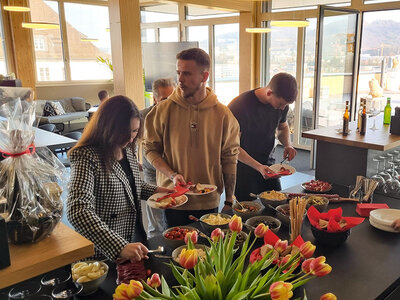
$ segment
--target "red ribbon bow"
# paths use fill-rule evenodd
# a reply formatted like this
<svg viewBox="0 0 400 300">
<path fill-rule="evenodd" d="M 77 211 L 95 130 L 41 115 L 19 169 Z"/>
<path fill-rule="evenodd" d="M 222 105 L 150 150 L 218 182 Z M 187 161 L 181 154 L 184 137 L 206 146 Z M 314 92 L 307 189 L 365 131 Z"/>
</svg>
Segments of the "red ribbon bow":
<svg viewBox="0 0 400 300">
<path fill-rule="evenodd" d="M 33 143 L 28 146 L 28 147 L 25 151 L 18 153 L 11 153 L 4 151 L 0 149 L 0 153 L 1 153 L 3 158 L 13 157 L 17 157 L 21 156 L 25 154 L 31 154 L 35 153 L 36 149 L 35 145 Z"/>
</svg>

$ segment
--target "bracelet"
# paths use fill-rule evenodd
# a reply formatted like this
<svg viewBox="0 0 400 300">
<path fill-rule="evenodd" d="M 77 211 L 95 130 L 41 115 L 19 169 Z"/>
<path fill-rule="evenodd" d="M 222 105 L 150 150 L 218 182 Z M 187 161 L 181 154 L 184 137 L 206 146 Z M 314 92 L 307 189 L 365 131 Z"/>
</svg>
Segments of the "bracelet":
<svg viewBox="0 0 400 300">
<path fill-rule="evenodd" d="M 224 204 L 225 205 L 232 207 L 233 203 L 231 202 L 225 201 Z"/>
<path fill-rule="evenodd" d="M 171 175 L 169 179 L 172 181 L 173 181 L 174 177 L 179 174 L 176 172 L 175 172 L 172 174 Z"/>
</svg>

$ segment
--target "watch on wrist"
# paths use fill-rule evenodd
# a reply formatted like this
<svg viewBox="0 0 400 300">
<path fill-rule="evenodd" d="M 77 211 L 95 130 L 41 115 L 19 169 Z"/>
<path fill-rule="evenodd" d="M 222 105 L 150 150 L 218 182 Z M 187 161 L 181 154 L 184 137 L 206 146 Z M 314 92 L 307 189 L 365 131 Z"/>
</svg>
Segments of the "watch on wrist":
<svg viewBox="0 0 400 300">
<path fill-rule="evenodd" d="M 175 172 L 172 174 L 171 175 L 169 179 L 172 181 L 173 181 L 174 177 L 179 173 Z"/>
<path fill-rule="evenodd" d="M 225 205 L 232 207 L 233 203 L 231 202 L 225 201 L 224 204 Z"/>
</svg>

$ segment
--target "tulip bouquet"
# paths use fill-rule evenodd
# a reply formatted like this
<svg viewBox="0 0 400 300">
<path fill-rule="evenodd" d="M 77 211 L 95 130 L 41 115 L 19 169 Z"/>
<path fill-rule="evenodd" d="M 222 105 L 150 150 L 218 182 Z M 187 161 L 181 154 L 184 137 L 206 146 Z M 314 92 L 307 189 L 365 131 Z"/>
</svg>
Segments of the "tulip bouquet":
<svg viewBox="0 0 400 300">
<path fill-rule="evenodd" d="M 163 277 L 155 274 L 145 282 L 140 282 L 133 280 L 128 284 L 122 284 L 118 286 L 113 296 L 115 300 L 140 299 L 171 299 L 203 300 L 210 299 L 214 300 L 255 299 L 290 299 L 293 295 L 293 290 L 315 277 L 327 275 L 331 271 L 331 267 L 325 263 L 325 257 L 311 258 L 316 247 L 308 243 L 296 253 L 277 264 L 272 264 L 276 260 L 273 249 L 265 254 L 261 259 L 247 265 L 245 263 L 247 257 L 257 238 L 262 238 L 270 229 L 262 223 L 257 226 L 254 232 L 256 237 L 250 245 L 250 234 L 243 244 L 238 257 L 234 259 L 235 251 L 239 251 L 234 246 L 237 235 L 242 229 L 242 219 L 235 214 L 228 225 L 232 233 L 226 236 L 220 228 L 214 229 L 209 240 L 211 247 L 205 251 L 205 258 L 200 258 L 194 245 L 197 241 L 197 232 L 188 232 L 185 238 L 188 247 L 179 254 L 179 267 L 170 261 L 169 266 L 179 285 L 170 287 Z M 298 265 L 303 258 L 308 258 L 302 263 L 300 271 L 296 272 Z M 284 247 L 285 243 L 281 242 L 278 247 Z M 323 295 L 328 299 L 335 299 L 332 297 Z"/>
</svg>

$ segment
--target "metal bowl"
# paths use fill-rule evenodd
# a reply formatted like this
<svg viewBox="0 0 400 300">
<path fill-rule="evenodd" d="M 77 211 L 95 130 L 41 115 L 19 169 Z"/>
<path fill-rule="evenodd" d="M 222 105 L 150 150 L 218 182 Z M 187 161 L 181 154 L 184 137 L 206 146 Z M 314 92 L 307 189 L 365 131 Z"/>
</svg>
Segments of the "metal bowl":
<svg viewBox="0 0 400 300">
<path fill-rule="evenodd" d="M 222 224 L 218 225 L 218 224 L 213 225 L 208 223 L 203 220 L 207 219 L 210 215 L 219 215 L 224 218 L 230 220 L 231 218 L 231 216 L 226 214 L 220 213 L 209 213 L 211 214 L 206 214 L 201 217 L 200 220 L 201 220 L 204 227 L 207 231 L 212 232 L 214 229 L 219 228 L 224 229 L 229 228 L 229 222 L 225 223 L 227 224 Z"/>
<path fill-rule="evenodd" d="M 265 223 L 264 224 L 269 226 L 269 228 L 272 232 L 277 233 L 279 230 L 281 226 L 281 221 L 278 219 L 271 216 L 257 216 L 250 218 L 245 222 L 246 224 L 251 226 L 256 227 L 261 223 Z"/>
<path fill-rule="evenodd" d="M 165 236 L 168 233 L 175 228 L 188 229 L 191 231 L 195 231 L 199 233 L 199 230 L 191 226 L 174 226 L 176 227 L 172 227 L 165 230 L 162 234 L 164 242 L 164 244 L 172 249 L 174 249 L 180 246 L 185 244 L 184 239 L 170 239 Z"/>
<path fill-rule="evenodd" d="M 289 208 L 289 204 L 284 204 L 276 207 L 276 215 L 277 217 L 284 225 L 289 226 L 290 224 L 290 215 L 283 214 L 280 210 L 283 209 L 287 209 Z M 305 212 L 303 216 L 303 221 L 306 215 L 306 209 Z"/>
<path fill-rule="evenodd" d="M 262 205 L 254 201 L 241 201 L 240 204 L 248 206 L 252 206 L 256 208 L 255 209 L 254 211 L 250 211 L 250 210 L 242 212 L 243 211 L 237 211 L 241 208 L 240 207 L 236 202 L 232 205 L 232 209 L 234 213 L 242 218 L 242 220 L 246 220 L 249 218 L 256 216 L 260 214 L 262 210 Z"/>
<path fill-rule="evenodd" d="M 261 197 L 263 196 L 262 194 L 267 192 L 264 192 L 257 195 L 258 199 L 260 199 L 261 203 L 268 209 L 270 204 L 272 207 L 276 207 L 283 204 L 287 203 L 287 195 L 285 199 L 268 199 Z"/>
</svg>

